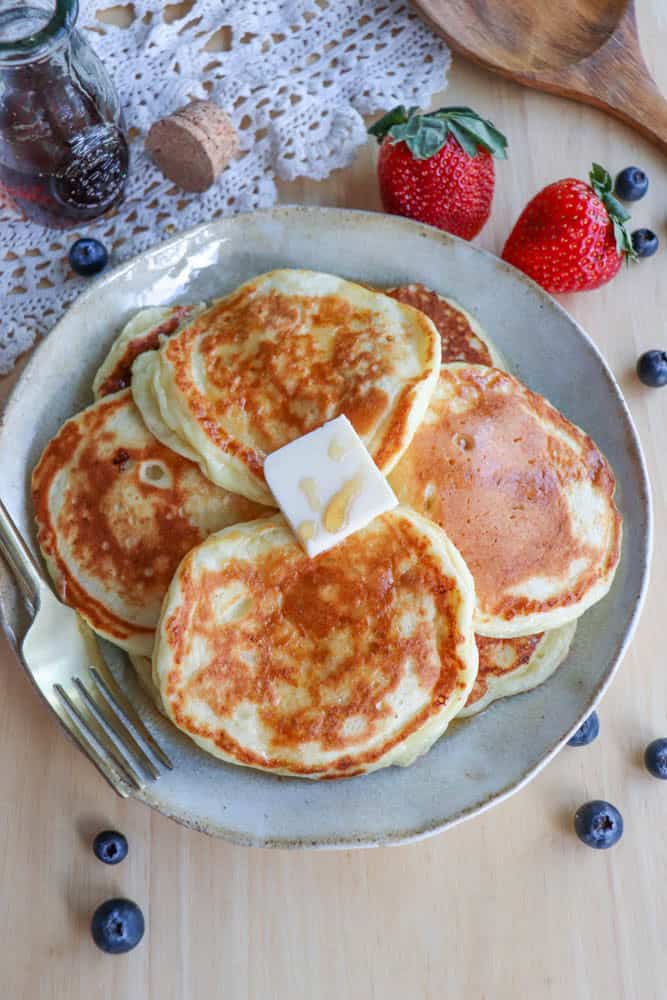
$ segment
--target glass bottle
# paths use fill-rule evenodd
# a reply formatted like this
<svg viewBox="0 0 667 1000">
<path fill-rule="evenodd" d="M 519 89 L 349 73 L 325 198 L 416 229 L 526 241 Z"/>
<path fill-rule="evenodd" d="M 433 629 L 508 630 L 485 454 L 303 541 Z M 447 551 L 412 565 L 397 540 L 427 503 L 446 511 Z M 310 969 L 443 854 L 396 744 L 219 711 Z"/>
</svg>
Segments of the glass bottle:
<svg viewBox="0 0 667 1000">
<path fill-rule="evenodd" d="M 79 0 L 55 0 L 55 11 L 33 6 L 16 6 L 0 11 L 0 198 L 4 193 L 25 216 L 46 225 L 67 228 L 95 218 L 108 210 L 121 199 L 128 169 L 128 147 L 118 96 L 102 64 L 79 31 L 75 30 Z"/>
</svg>

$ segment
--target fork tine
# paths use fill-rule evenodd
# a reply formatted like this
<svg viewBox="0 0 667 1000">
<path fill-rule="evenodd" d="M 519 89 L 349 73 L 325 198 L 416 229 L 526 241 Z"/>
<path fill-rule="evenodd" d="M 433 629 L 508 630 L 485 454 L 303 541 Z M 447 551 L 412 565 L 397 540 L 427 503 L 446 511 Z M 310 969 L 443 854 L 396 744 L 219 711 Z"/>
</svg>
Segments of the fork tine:
<svg viewBox="0 0 667 1000">
<path fill-rule="evenodd" d="M 127 727 L 119 716 L 113 714 L 113 720 L 106 716 L 94 699 L 93 695 L 86 687 L 80 678 L 74 676 L 73 681 L 90 711 L 100 726 L 104 728 L 108 736 L 115 743 L 119 753 L 125 757 L 132 756 L 137 764 L 153 779 L 157 779 L 160 774 L 153 763 L 136 741 Z"/>
<path fill-rule="evenodd" d="M 111 758 L 133 787 L 137 790 L 141 790 L 146 784 L 129 761 L 120 758 L 112 741 L 103 728 L 97 725 L 100 735 L 97 735 L 81 712 L 61 685 L 55 683 L 54 688 L 66 706 L 68 710 L 75 719 L 80 729 L 89 741 L 98 745 Z"/>
<path fill-rule="evenodd" d="M 169 770 L 173 770 L 173 764 L 165 752 L 150 733 L 137 713 L 125 695 L 111 677 L 104 679 L 96 668 L 91 665 L 90 672 L 110 706 L 122 719 L 123 715 L 154 754 Z"/>
<path fill-rule="evenodd" d="M 106 755 L 99 753 L 95 744 L 88 737 L 84 737 L 69 712 L 53 700 L 49 701 L 57 715 L 59 720 L 72 738 L 119 795 L 124 798 L 130 797 L 131 791 L 126 774 L 117 769 Z"/>
</svg>

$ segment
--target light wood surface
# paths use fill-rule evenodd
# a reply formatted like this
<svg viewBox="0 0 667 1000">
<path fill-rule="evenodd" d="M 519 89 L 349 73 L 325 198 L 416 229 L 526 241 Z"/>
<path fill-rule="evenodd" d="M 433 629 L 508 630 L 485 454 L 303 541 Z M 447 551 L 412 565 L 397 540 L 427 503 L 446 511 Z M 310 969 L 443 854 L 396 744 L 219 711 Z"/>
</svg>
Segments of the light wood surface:
<svg viewBox="0 0 667 1000">
<path fill-rule="evenodd" d="M 633 224 L 655 227 L 664 244 L 658 257 L 622 271 L 608 288 L 562 299 L 600 346 L 621 383 L 636 420 L 652 476 L 657 528 L 652 585 L 637 636 L 601 709 L 601 736 L 589 749 L 565 748 L 529 787 L 485 815 L 430 840 L 401 848 L 339 853 L 290 853 L 237 848 L 185 830 L 136 803 L 118 800 L 84 758 L 63 737 L 5 643 L 0 639 L 0 882 L 4 894 L 0 917 L 0 996 L 9 1000 L 197 1000 L 204 997 L 244 1000 L 401 1000 L 408 998 L 472 1000 L 665 1000 L 667 975 L 664 929 L 667 924 L 667 787 L 644 772 L 640 757 L 648 740 L 667 733 L 667 673 L 664 646 L 667 585 L 667 533 L 664 516 L 667 487 L 667 390 L 645 390 L 634 377 L 635 359 L 644 348 L 667 345 L 667 164 L 655 147 L 596 110 L 523 89 L 455 59 L 445 102 L 472 105 L 503 128 L 510 140 L 510 160 L 498 166 L 493 216 L 478 242 L 497 252 L 526 199 L 546 182 L 569 175 L 584 177 L 593 158 L 614 172 L 631 163 L 644 167 L 651 177 L 649 195 L 635 207 Z M 112 894 L 128 895 L 142 905 L 148 922 L 145 940 L 135 952 L 119 957 L 102 956 L 89 939 L 88 922 L 95 904 Z M 323 183 L 305 182 L 282 186 L 283 200 L 378 208 L 372 144 L 352 164 Z M 622 810 L 627 827 L 623 841 L 609 852 L 593 852 L 579 843 L 571 829 L 574 808 L 593 797 L 609 798 Z M 667 37 L 667 9 L 661 0 L 639 4 L 640 29 L 648 62 L 663 89 L 667 91 L 667 66 L 662 58 Z M 129 837 L 130 857 L 116 868 L 105 868 L 91 855 L 91 836 L 106 825 L 121 829 Z"/>
<path fill-rule="evenodd" d="M 634 0 L 571 0 L 552 3 L 537 3 L 533 0 L 412 0 L 424 18 L 454 49 L 482 66 L 528 86 L 603 108 L 649 137 L 667 153 L 667 102 L 652 77 L 640 50 Z"/>
</svg>

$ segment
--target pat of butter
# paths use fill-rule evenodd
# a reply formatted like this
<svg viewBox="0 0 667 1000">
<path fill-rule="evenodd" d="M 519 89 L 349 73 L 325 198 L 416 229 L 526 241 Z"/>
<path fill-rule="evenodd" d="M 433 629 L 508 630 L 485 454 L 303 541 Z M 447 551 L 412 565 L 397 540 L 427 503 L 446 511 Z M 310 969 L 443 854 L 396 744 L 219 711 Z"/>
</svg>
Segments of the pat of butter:
<svg viewBox="0 0 667 1000">
<path fill-rule="evenodd" d="M 272 453 L 265 460 L 264 475 L 278 505 L 309 556 L 313 557 L 331 548 L 348 536 L 366 526 L 373 518 L 397 506 L 398 501 L 346 416 L 340 416 Z"/>
</svg>

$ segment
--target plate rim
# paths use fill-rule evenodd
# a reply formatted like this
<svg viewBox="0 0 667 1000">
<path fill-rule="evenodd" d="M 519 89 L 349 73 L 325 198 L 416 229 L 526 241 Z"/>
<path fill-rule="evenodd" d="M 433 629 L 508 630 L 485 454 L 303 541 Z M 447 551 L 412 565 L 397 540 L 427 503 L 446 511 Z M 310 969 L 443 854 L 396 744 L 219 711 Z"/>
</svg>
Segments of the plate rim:
<svg viewBox="0 0 667 1000">
<path fill-rule="evenodd" d="M 321 850 L 392 846 L 417 842 L 449 829 L 500 804 L 531 782 L 553 758 L 581 723 L 599 703 L 615 676 L 636 630 L 649 586 L 653 544 L 654 516 L 652 496 L 646 461 L 635 423 L 617 380 L 599 348 L 581 325 L 564 306 L 526 275 L 490 251 L 426 224 L 402 217 L 367 210 L 333 206 L 282 204 L 271 208 L 214 219 L 178 233 L 105 272 L 78 296 L 34 350 L 13 385 L 0 415 L 0 438 L 4 432 L 6 419 L 20 394 L 22 384 L 30 380 L 49 339 L 69 320 L 70 314 L 87 305 L 94 297 L 98 286 L 118 280 L 141 260 L 162 252 L 217 226 L 242 225 L 245 218 L 283 221 L 286 225 L 296 215 L 382 220 L 391 225 L 416 230 L 429 239 L 444 244 L 464 244 L 467 250 L 491 259 L 495 265 L 532 289 L 539 299 L 562 316 L 574 329 L 595 357 L 626 420 L 632 453 L 642 488 L 639 500 L 646 520 L 643 550 L 638 554 L 641 586 L 634 600 L 628 625 L 618 643 L 604 677 L 597 686 L 584 711 L 574 724 L 552 743 L 540 759 L 500 791 L 489 795 L 486 800 L 463 809 L 451 816 L 408 829 L 370 836 L 349 834 L 326 837 L 270 837 L 245 834 L 218 824 L 193 819 L 187 812 L 170 809 L 150 795 L 151 784 L 131 796 L 184 826 L 242 846 Z M 0 608 L 0 620 L 17 657 L 21 661 L 16 639 Z M 33 550 L 32 539 L 27 540 Z"/>
</svg>

